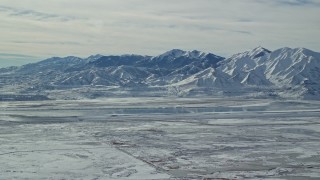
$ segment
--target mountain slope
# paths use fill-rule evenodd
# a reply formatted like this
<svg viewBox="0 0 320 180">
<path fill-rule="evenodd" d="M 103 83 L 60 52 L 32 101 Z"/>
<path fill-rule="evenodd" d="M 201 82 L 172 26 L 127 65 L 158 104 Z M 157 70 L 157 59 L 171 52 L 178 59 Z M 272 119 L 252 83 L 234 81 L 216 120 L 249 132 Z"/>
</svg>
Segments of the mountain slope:
<svg viewBox="0 0 320 180">
<path fill-rule="evenodd" d="M 285 97 L 292 96 L 298 98 L 300 97 L 305 98 L 320 98 L 320 53 L 315 52 L 304 48 L 297 48 L 293 49 L 289 48 L 283 48 L 273 51 L 272 52 L 262 47 L 258 47 L 250 51 L 245 52 L 233 55 L 233 56 L 219 63 L 219 67 L 216 68 L 216 72 L 224 72 L 228 76 L 217 76 L 222 79 L 233 80 L 233 82 L 240 82 L 243 88 L 250 92 L 250 88 L 255 88 L 275 89 L 279 90 L 279 95 Z M 232 84 L 229 88 L 238 86 L 236 84 Z M 212 86 L 209 82 L 205 85 Z M 204 74 L 203 77 L 208 76 L 208 74 Z"/>
<path fill-rule="evenodd" d="M 173 95 L 185 96 L 192 95 L 258 95 L 263 97 L 274 96 L 289 98 L 320 99 L 320 53 L 303 48 L 283 48 L 273 51 L 268 50 L 262 47 L 258 47 L 248 51 L 236 54 L 227 59 L 210 53 L 206 53 L 198 51 L 186 51 L 175 49 L 166 52 L 158 56 L 124 55 L 118 56 L 109 56 L 95 55 L 84 59 L 71 56 L 63 58 L 54 57 L 40 62 L 17 67 L 4 68 L 0 69 L 0 95 L 10 92 L 17 94 L 35 94 L 48 95 L 54 98 L 54 93 L 65 94 L 67 98 L 72 90 L 73 97 L 77 98 L 77 94 L 86 93 L 85 97 L 92 97 L 90 93 L 98 96 L 110 96 L 118 93 L 129 96 L 140 95 L 158 95 L 162 96 Z"/>
</svg>

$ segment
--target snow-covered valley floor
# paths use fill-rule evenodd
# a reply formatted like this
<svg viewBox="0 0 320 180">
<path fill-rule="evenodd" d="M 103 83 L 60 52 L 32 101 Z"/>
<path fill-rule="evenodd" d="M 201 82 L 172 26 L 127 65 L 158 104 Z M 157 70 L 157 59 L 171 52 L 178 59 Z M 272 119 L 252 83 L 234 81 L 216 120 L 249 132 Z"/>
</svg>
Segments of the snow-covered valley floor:
<svg viewBox="0 0 320 180">
<path fill-rule="evenodd" d="M 254 99 L 220 98 L 111 98 L 100 100 L 57 101 L 11 102 L 1 102 L 0 107 L 0 179 L 224 179 L 320 179 L 320 101 L 289 101 Z"/>
</svg>

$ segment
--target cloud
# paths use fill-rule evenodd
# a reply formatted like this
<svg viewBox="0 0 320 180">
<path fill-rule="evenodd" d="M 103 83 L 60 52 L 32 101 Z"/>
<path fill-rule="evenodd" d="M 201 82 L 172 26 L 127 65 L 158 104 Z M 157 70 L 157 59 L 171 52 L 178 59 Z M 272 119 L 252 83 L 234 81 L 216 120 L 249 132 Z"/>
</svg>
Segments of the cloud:
<svg viewBox="0 0 320 180">
<path fill-rule="evenodd" d="M 221 55 L 227 56 L 261 45 L 270 49 L 274 49 L 285 46 L 302 46 L 316 50 L 320 50 L 320 43 L 317 39 L 320 30 L 319 7 L 319 1 L 305 0 L 195 0 L 127 0 L 123 1 L 115 0 L 67 0 L 42 1 L 34 0 L 1 0 L 0 13 L 0 51 L 13 54 L 19 53 L 43 57 L 76 55 L 74 56 L 86 57 L 93 54 L 120 54 L 127 53 L 151 55 L 156 55 L 170 49 L 176 48 L 188 50 L 196 49 Z"/>
<path fill-rule="evenodd" d="M 246 31 L 234 30 L 233 32 L 241 33 L 242 34 L 253 35 L 253 33 L 248 31 Z"/>
<path fill-rule="evenodd" d="M 314 5 L 320 5 L 314 1 L 310 0 L 278 0 L 278 3 L 288 5 L 295 6 L 299 6 Z"/>
<path fill-rule="evenodd" d="M 44 44 L 51 45 L 55 44 L 60 45 L 79 45 L 81 44 L 77 42 L 67 41 L 11 41 L 11 43 L 22 44 Z"/>
<path fill-rule="evenodd" d="M 48 21 L 52 20 L 57 21 L 69 21 L 74 20 L 77 18 L 70 16 L 61 16 L 63 15 L 45 13 L 32 10 L 25 9 L 21 9 L 5 6 L 0 6 L 0 12 L 6 13 L 11 16 L 16 16 L 28 18 L 31 18 L 35 20 L 44 21 Z"/>
<path fill-rule="evenodd" d="M 0 57 L 3 58 L 13 58 L 11 57 L 18 58 L 35 58 L 35 56 L 24 55 L 18 54 L 14 54 L 4 53 L 0 53 Z"/>
<path fill-rule="evenodd" d="M 272 3 L 273 5 L 280 6 L 278 5 L 287 6 L 303 6 L 305 7 L 310 6 L 308 7 L 316 6 L 320 6 L 320 3 L 316 1 L 312 0 L 259 0 L 260 2 L 265 3 L 270 3 L 268 4 Z"/>
</svg>

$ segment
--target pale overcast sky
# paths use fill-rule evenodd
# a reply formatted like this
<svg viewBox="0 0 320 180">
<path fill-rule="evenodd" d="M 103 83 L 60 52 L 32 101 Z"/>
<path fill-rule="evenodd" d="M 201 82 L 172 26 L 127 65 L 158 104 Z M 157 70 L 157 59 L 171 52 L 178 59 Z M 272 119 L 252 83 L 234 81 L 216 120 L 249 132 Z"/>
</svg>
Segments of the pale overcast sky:
<svg viewBox="0 0 320 180">
<path fill-rule="evenodd" d="M 83 57 L 95 54 L 114 55 L 128 53 L 148 55 L 157 55 L 171 49 L 176 48 L 187 50 L 195 49 L 223 56 L 227 56 L 259 46 L 263 46 L 272 50 L 283 47 L 305 47 L 320 52 L 320 0 L 89 0 L 1 0 L 0 7 L 0 67 L 23 64 L 54 56 L 66 56 L 71 55 Z"/>
</svg>

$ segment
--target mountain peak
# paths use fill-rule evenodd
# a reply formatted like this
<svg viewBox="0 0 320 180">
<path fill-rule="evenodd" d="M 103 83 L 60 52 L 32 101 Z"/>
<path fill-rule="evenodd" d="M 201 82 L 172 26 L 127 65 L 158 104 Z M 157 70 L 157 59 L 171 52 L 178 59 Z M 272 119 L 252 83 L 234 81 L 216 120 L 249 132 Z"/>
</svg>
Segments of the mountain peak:
<svg viewBox="0 0 320 180">
<path fill-rule="evenodd" d="M 297 50 L 295 51 L 302 53 L 306 55 L 315 55 L 313 54 L 317 53 L 309 49 L 300 47 L 301 48 L 296 48 L 293 50 Z"/>
<path fill-rule="evenodd" d="M 94 54 L 96 55 L 91 55 L 88 57 L 86 58 L 88 59 L 95 58 L 99 58 L 103 56 L 104 55 L 98 54 Z"/>
<path fill-rule="evenodd" d="M 250 52 L 264 52 L 271 53 L 271 51 L 261 46 L 259 46 L 255 48 Z"/>
<path fill-rule="evenodd" d="M 261 46 L 259 46 L 255 48 L 249 52 L 249 56 L 253 57 L 255 60 L 255 58 L 259 58 L 266 55 L 271 53 L 271 51 Z"/>
<path fill-rule="evenodd" d="M 199 58 L 204 57 L 209 54 L 201 51 L 195 50 L 192 51 L 189 51 L 187 54 L 188 56 L 194 58 Z"/>
<path fill-rule="evenodd" d="M 199 58 L 203 58 L 207 56 L 207 55 L 211 53 L 206 53 L 201 51 L 195 50 L 190 51 L 186 51 L 179 49 L 173 49 L 171 50 L 166 52 L 156 57 L 165 58 L 169 57 L 170 59 L 174 59 L 180 57 L 185 57 L 195 59 Z"/>
<path fill-rule="evenodd" d="M 312 56 L 316 58 L 320 59 L 319 53 L 306 48 L 301 48 L 303 47 L 297 48 L 283 47 L 285 48 L 281 48 L 276 50 L 272 52 L 272 56 L 279 56 L 279 54 L 291 54 L 302 55 L 302 54 L 306 56 Z"/>
<path fill-rule="evenodd" d="M 187 52 L 180 49 L 173 49 L 171 50 L 170 50 L 160 55 L 159 57 L 163 58 L 164 57 L 173 56 L 171 57 L 175 58 L 183 55 Z"/>
</svg>

